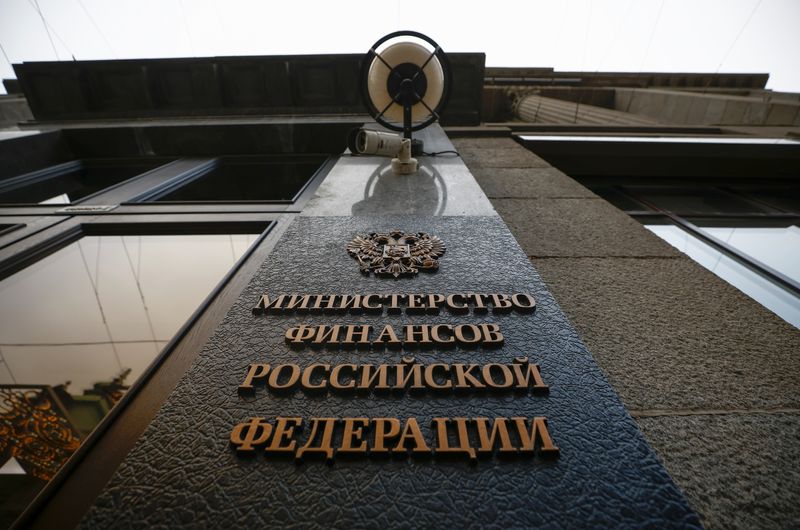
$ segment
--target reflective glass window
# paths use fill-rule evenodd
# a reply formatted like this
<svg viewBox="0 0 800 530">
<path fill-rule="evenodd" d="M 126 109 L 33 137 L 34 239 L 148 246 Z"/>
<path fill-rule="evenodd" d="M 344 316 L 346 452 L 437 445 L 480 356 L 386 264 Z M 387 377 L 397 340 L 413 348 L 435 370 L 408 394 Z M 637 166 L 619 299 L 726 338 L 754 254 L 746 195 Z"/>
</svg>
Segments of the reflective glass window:
<svg viewBox="0 0 800 530">
<path fill-rule="evenodd" d="M 718 214 L 735 214 L 766 213 L 776 211 L 765 204 L 756 203 L 718 189 L 702 187 L 693 188 L 651 187 L 631 187 L 626 186 L 625 190 L 630 192 L 634 197 L 640 197 L 665 210 L 684 215 L 711 213 Z"/>
<path fill-rule="evenodd" d="M 72 243 L 32 265 L 0 281 L 0 525 L 9 525 L 144 371 L 206 297 L 254 241 L 258 234 L 214 235 L 88 236 Z"/>
<path fill-rule="evenodd" d="M 800 283 L 800 230 L 797 226 L 781 227 L 723 227 L 703 226 L 701 230 L 734 247 L 753 258 Z"/>
<path fill-rule="evenodd" d="M 79 200 L 166 163 L 165 161 L 133 161 L 129 162 L 89 161 L 78 161 L 64 165 L 63 169 L 54 169 L 38 176 L 25 176 L 8 179 L 0 183 L 0 204 L 68 204 Z"/>
<path fill-rule="evenodd" d="M 675 225 L 644 225 L 651 231 L 687 255 L 700 264 L 760 303 L 796 327 L 800 328 L 800 298 L 737 262 Z M 775 252 L 780 253 L 782 249 L 776 248 Z M 779 238 L 787 236 L 775 235 Z M 791 233 L 788 237 L 794 237 Z"/>
<path fill-rule="evenodd" d="M 328 157 L 321 155 L 316 156 L 258 157 L 225 157 L 219 160 L 209 169 L 178 188 L 156 197 L 155 201 L 194 202 L 235 202 L 239 201 L 270 202 L 288 202 L 293 201 Z"/>
</svg>

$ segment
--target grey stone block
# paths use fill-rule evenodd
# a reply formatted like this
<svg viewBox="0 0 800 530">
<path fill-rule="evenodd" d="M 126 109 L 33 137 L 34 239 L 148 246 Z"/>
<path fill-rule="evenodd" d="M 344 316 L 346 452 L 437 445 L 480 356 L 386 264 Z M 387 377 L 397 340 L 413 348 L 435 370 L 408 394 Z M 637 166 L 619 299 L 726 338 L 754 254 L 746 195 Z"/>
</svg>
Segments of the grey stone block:
<svg viewBox="0 0 800 530">
<path fill-rule="evenodd" d="M 788 414 L 748 414 L 637 418 L 639 425 L 674 479 L 683 490 L 692 506 L 700 515 L 707 529 L 757 529 L 796 528 L 800 525 L 800 469 L 797 463 L 800 459 L 800 413 Z"/>
<path fill-rule="evenodd" d="M 800 108 L 797 104 L 772 104 L 769 109 L 766 121 L 766 125 L 792 125 L 797 115 Z"/>
<path fill-rule="evenodd" d="M 705 118 L 709 105 L 711 101 L 710 98 L 694 97 L 691 100 L 687 117 L 687 123 L 696 124 L 706 123 Z"/>
<path fill-rule="evenodd" d="M 702 123 L 707 124 L 721 124 L 726 105 L 726 100 L 719 98 L 721 99 L 714 99 L 710 101 L 707 107 Z"/>
<path fill-rule="evenodd" d="M 534 263 L 626 405 L 630 409 L 704 409 L 800 407 L 800 364 L 796 361 L 800 346 L 800 332 L 733 287 L 689 259 L 535 259 Z"/>
<path fill-rule="evenodd" d="M 592 192 L 555 168 L 473 168 L 471 172 L 489 198 L 546 198 L 550 197 L 573 198 L 598 198 Z"/>
<path fill-rule="evenodd" d="M 656 236 L 650 233 L 637 222 L 602 199 L 494 199 L 492 203 L 509 227 L 522 247 L 529 256 L 575 257 L 586 256 L 679 256 L 679 252 Z"/>
<path fill-rule="evenodd" d="M 728 100 L 724 111 L 721 124 L 726 124 L 726 125 L 742 123 L 743 117 L 748 104 L 746 101 L 736 100 Z"/>
<path fill-rule="evenodd" d="M 483 137 L 473 138 L 455 138 L 451 140 L 456 149 L 517 149 L 522 148 L 518 143 L 509 136 L 508 137 L 498 138 Z"/>
<path fill-rule="evenodd" d="M 551 167 L 547 162 L 521 146 L 515 149 L 502 148 L 498 149 L 483 149 L 463 148 L 459 149 L 459 153 L 469 168 L 479 167 L 521 168 L 536 167 Z"/>
</svg>

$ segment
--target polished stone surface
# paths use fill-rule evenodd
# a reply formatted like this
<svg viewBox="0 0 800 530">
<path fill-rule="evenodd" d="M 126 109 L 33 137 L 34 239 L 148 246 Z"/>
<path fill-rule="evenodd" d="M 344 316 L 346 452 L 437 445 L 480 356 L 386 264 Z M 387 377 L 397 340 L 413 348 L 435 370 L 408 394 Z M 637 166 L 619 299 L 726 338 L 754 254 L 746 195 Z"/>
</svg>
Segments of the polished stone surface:
<svg viewBox="0 0 800 530">
<path fill-rule="evenodd" d="M 698 528 L 700 524 L 661 465 L 507 228 L 497 216 L 300 217 L 291 225 L 84 520 L 83 528 L 127 526 L 185 528 L 208 527 L 399 528 L 534 528 Z M 426 439 L 430 439 L 433 417 L 547 417 L 550 433 L 561 452 L 557 461 L 526 457 L 481 459 L 475 465 L 458 458 L 339 458 L 330 466 L 315 458 L 299 465 L 288 459 L 261 456 L 242 460 L 227 442 L 234 426 L 252 416 L 417 418 Z M 551 393 L 544 395 L 474 392 L 462 394 L 378 395 L 307 394 L 299 391 L 279 396 L 259 388 L 253 397 L 236 395 L 249 363 L 394 363 L 410 353 L 422 362 L 506 363 L 523 354 L 538 362 Z M 443 310 L 439 315 L 338 315 L 302 314 L 253 315 L 251 309 L 265 290 L 271 293 L 385 293 L 530 292 L 537 300 L 536 312 L 458 316 Z M 288 348 L 283 340 L 286 328 L 299 325 L 356 323 L 373 324 L 492 322 L 500 326 L 506 341 L 500 349 L 455 348 L 448 350 L 397 351 Z M 343 245 L 356 234 L 390 229 L 397 226 L 438 235 L 448 246 L 437 273 L 396 279 L 362 275 Z"/>
<path fill-rule="evenodd" d="M 302 214 L 307 216 L 376 215 L 463 216 L 479 216 L 496 215 L 493 207 L 462 161 L 456 156 L 448 155 L 418 157 L 420 167 L 415 175 L 395 175 L 392 171 L 390 157 L 354 156 L 345 153 L 324 180 Z M 433 126 L 414 137 L 424 139 L 426 152 L 445 151 L 455 149 L 438 126 Z"/>
</svg>

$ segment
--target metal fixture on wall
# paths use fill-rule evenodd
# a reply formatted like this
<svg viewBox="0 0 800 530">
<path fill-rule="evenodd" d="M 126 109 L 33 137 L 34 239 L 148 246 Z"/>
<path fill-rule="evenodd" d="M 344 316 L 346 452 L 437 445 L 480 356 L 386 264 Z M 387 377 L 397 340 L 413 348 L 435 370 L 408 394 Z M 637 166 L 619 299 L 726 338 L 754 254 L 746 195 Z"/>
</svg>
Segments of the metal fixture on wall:
<svg viewBox="0 0 800 530">
<path fill-rule="evenodd" d="M 423 152 L 422 143 L 412 141 L 412 132 L 421 130 L 438 120 L 441 112 L 446 105 L 452 83 L 449 61 L 443 50 L 433 39 L 415 31 L 398 31 L 382 37 L 369 50 L 361 62 L 361 85 L 364 104 L 377 123 L 392 131 L 402 132 L 402 135 L 364 129 L 359 129 L 351 133 L 348 143 L 354 153 L 393 156 L 392 167 L 395 174 L 411 174 L 417 171 L 417 160 L 411 156 Z"/>
</svg>

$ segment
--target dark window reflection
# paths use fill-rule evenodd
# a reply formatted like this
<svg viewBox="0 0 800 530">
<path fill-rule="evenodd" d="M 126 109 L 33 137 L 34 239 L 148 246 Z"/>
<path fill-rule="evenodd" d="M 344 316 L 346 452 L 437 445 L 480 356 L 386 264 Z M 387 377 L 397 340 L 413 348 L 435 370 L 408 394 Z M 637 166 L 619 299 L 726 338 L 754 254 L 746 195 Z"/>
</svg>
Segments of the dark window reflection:
<svg viewBox="0 0 800 530">
<path fill-rule="evenodd" d="M 136 380 L 217 283 L 258 236 L 254 233 L 231 235 L 113 236 L 87 236 L 0 282 L 0 528 L 11 523 Z"/>
<path fill-rule="evenodd" d="M 651 187 L 640 187 L 626 186 L 625 190 L 635 197 L 640 197 L 665 210 L 685 215 L 709 213 L 745 214 L 756 213 L 769 213 L 775 210 L 764 204 L 759 204 L 721 190 L 703 187 L 693 188 Z"/>
<path fill-rule="evenodd" d="M 106 162 L 96 161 L 78 161 L 64 165 L 63 170 L 56 168 L 38 177 L 21 179 L 17 178 L 0 183 L 0 203 L 65 204 L 77 201 L 111 186 L 162 165 L 165 161 Z"/>
<path fill-rule="evenodd" d="M 241 201 L 292 201 L 322 165 L 327 157 L 323 156 L 309 156 L 311 157 L 249 158 L 222 158 L 208 171 L 177 189 L 155 199 L 157 201 L 218 201 L 222 202 Z"/>
</svg>

